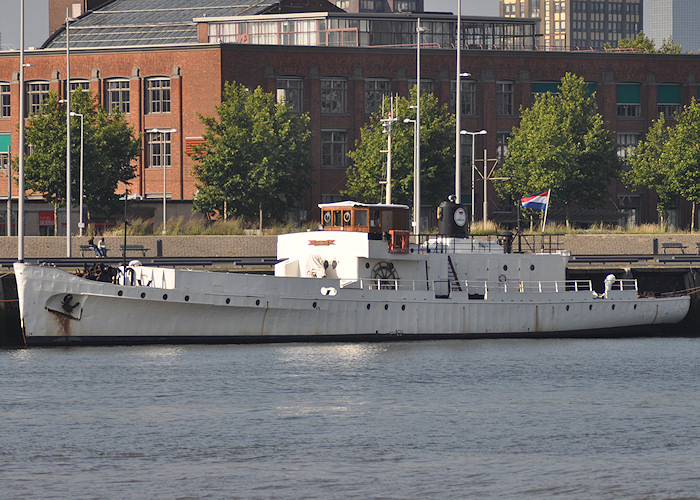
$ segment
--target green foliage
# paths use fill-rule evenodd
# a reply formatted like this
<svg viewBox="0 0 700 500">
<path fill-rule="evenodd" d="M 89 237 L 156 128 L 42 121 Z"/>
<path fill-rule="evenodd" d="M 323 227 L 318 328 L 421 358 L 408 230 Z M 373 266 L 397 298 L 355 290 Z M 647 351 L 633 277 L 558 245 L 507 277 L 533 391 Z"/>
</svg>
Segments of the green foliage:
<svg viewBox="0 0 700 500">
<path fill-rule="evenodd" d="M 682 51 L 682 46 L 674 41 L 671 37 L 663 40 L 661 47 L 657 49 L 653 40 L 648 38 L 641 30 L 634 39 L 630 38 L 626 38 L 618 40 L 618 49 L 632 49 L 636 52 L 671 54 L 680 54 Z M 605 42 L 605 49 L 611 49 L 612 47 L 609 43 Z"/>
<path fill-rule="evenodd" d="M 680 54 L 682 51 L 682 46 L 674 41 L 671 36 L 667 39 L 664 39 L 660 48 L 658 52 L 665 54 Z"/>
<path fill-rule="evenodd" d="M 683 108 L 683 112 L 676 116 L 677 123 L 673 126 L 668 126 L 663 115 L 653 123 L 646 136 L 633 151 L 634 155 L 629 160 L 630 170 L 624 177 L 625 182 L 632 187 L 646 187 L 655 190 L 659 196 L 658 210 L 661 212 L 678 196 L 696 205 L 700 200 L 700 141 L 700 104 L 694 97 L 691 104 Z M 691 226 L 695 226 L 694 219 Z"/>
<path fill-rule="evenodd" d="M 627 49 L 631 48 L 636 50 L 635 51 L 651 53 L 657 53 L 656 48 L 653 40 L 648 38 L 641 30 L 634 39 L 628 38 L 623 38 L 618 41 L 618 48 L 623 49 Z"/>
<path fill-rule="evenodd" d="M 659 119 L 653 122 L 644 139 L 632 151 L 632 155 L 626 160 L 629 170 L 623 173 L 622 179 L 625 184 L 634 188 L 646 187 L 655 190 L 658 195 L 657 209 L 661 213 L 674 200 L 678 193 L 674 191 L 669 180 L 672 174 L 672 166 L 664 161 L 662 157 L 670 136 L 670 130 L 662 113 Z"/>
<path fill-rule="evenodd" d="M 568 208 L 573 202 L 581 206 L 594 206 L 606 196 L 608 183 L 617 175 L 620 164 L 617 157 L 615 141 L 610 131 L 606 129 L 602 117 L 596 111 L 595 96 L 589 96 L 585 80 L 567 72 L 562 80 L 559 94 L 540 94 L 531 108 L 521 110 L 521 124 L 513 130 L 504 165 L 498 172 L 499 177 L 509 177 L 509 180 L 496 184 L 499 194 L 518 200 L 523 196 L 537 194 L 551 189 L 551 202 Z"/>
<path fill-rule="evenodd" d="M 256 218 L 260 209 L 273 219 L 281 220 L 291 207 L 297 206 L 301 198 L 307 191 L 311 182 L 310 131 L 308 127 L 309 119 L 307 115 L 297 115 L 292 113 L 289 106 L 283 102 L 278 103 L 274 94 L 265 92 L 259 87 L 251 94 L 245 87 L 234 82 L 226 84 L 221 105 L 216 107 L 216 116 L 200 116 L 200 120 L 206 127 L 203 143 L 193 147 L 192 157 L 196 162 L 193 172 L 199 191 L 194 201 L 194 210 L 211 215 L 218 213 L 221 218 L 224 213 L 224 204 L 228 215 Z"/>
<path fill-rule="evenodd" d="M 454 143 L 455 124 L 454 116 L 448 112 L 446 105 L 440 105 L 436 97 L 430 94 L 421 96 L 421 126 L 420 135 L 421 159 L 420 164 L 421 204 L 436 204 L 452 192 L 455 148 Z M 358 201 L 373 203 L 384 202 L 382 180 L 386 180 L 386 154 L 381 152 L 387 149 L 387 135 L 382 133 L 381 113 L 374 113 L 361 130 L 361 138 L 355 143 L 355 149 L 347 154 L 353 161 L 353 165 L 348 168 L 346 188 L 342 195 Z M 394 100 L 396 121 L 392 125 L 392 203 L 413 205 L 414 122 L 405 123 L 404 119 L 416 120 L 416 110 L 410 107 L 416 100 L 416 87 L 410 91 L 410 98 L 400 97 Z M 384 101 L 384 108 L 389 110 L 389 98 Z"/>
<path fill-rule="evenodd" d="M 134 130 L 120 113 L 109 115 L 89 93 L 77 91 L 72 94 L 71 110 L 84 115 L 84 204 L 89 214 L 108 216 L 120 213 L 121 204 L 115 190 L 120 182 L 126 184 L 135 177 L 135 167 L 131 162 L 140 152 L 140 140 L 134 136 Z M 60 103 L 56 94 L 51 92 L 43 104 L 41 112 L 30 117 L 25 130 L 27 144 L 32 145 L 32 154 L 27 156 L 25 162 L 25 182 L 27 188 L 43 195 L 45 201 L 57 208 L 66 204 L 66 106 Z M 71 199 L 74 206 L 78 205 L 80 192 L 80 144 L 81 138 L 80 117 L 74 117 L 71 121 Z"/>
<path fill-rule="evenodd" d="M 671 183 L 671 189 L 679 193 L 682 198 L 693 203 L 700 203 L 700 140 L 700 104 L 694 97 L 691 104 L 685 107 L 682 113 L 677 116 L 677 123 L 673 128 L 662 154 L 662 162 L 672 166 L 670 179 Z"/>
</svg>

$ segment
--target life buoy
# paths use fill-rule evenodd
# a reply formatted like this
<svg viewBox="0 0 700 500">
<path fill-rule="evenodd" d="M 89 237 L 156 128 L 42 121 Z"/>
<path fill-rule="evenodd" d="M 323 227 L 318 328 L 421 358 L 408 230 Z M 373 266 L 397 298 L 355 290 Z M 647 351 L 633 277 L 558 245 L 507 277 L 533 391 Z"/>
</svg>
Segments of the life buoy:
<svg viewBox="0 0 700 500">
<path fill-rule="evenodd" d="M 323 215 L 323 220 L 325 225 L 329 225 L 331 221 L 331 213 L 330 211 L 326 211 Z"/>
<path fill-rule="evenodd" d="M 351 215 L 349 211 L 345 211 L 343 215 L 343 219 L 345 223 L 345 224 L 349 224 L 351 219 Z"/>
</svg>

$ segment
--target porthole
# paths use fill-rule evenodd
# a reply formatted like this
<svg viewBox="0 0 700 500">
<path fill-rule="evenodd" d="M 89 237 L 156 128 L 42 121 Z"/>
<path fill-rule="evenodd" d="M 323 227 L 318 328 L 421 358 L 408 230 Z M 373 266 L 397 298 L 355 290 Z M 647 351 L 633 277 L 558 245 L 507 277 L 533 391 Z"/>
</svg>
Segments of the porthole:
<svg viewBox="0 0 700 500">
<path fill-rule="evenodd" d="M 637 305 L 636 303 L 633 307 L 634 311 L 635 310 L 637 309 Z"/>
<path fill-rule="evenodd" d="M 530 270 L 533 271 L 535 270 L 535 266 L 534 265 L 530 265 Z"/>
<path fill-rule="evenodd" d="M 592 305 L 593 304 L 589 305 L 589 310 L 592 310 Z"/>
<path fill-rule="evenodd" d="M 569 311 L 570 310 L 570 306 L 568 304 L 566 307 L 566 311 Z"/>
<path fill-rule="evenodd" d="M 230 304 L 230 298 L 226 298 L 225 302 L 226 304 Z"/>
<path fill-rule="evenodd" d="M 260 301 L 258 298 L 255 303 L 257 307 L 259 304 L 260 306 Z"/>
<path fill-rule="evenodd" d="M 508 270 L 508 266 L 507 265 L 503 265 L 503 270 L 506 271 Z"/>
<path fill-rule="evenodd" d="M 365 268 L 368 269 L 369 269 L 370 265 L 369 263 L 365 263 Z"/>
<path fill-rule="evenodd" d="M 366 310 L 370 310 L 371 306 L 370 304 L 367 304 L 366 308 L 368 309 Z"/>
<path fill-rule="evenodd" d="M 384 309 L 387 310 L 388 310 L 388 304 L 385 304 Z"/>
<path fill-rule="evenodd" d="M 168 296 L 167 294 L 163 294 L 163 300 L 167 300 Z"/>
<path fill-rule="evenodd" d="M 312 307 L 315 309 L 317 306 L 317 302 L 313 302 Z"/>
<path fill-rule="evenodd" d="M 186 295 L 184 298 L 185 301 L 188 302 L 190 298 L 189 295 Z"/>
<path fill-rule="evenodd" d="M 140 295 L 141 298 L 145 298 L 146 295 L 145 292 L 142 292 Z"/>
<path fill-rule="evenodd" d="M 405 311 L 406 307 L 407 306 L 403 305 L 401 307 L 402 311 Z"/>
<path fill-rule="evenodd" d="M 615 309 L 615 305 L 614 303 L 611 307 L 613 311 Z"/>
<path fill-rule="evenodd" d="M 119 290 L 117 294 L 117 295 L 121 297 L 122 295 L 123 297 L 123 291 L 121 290 Z"/>
</svg>

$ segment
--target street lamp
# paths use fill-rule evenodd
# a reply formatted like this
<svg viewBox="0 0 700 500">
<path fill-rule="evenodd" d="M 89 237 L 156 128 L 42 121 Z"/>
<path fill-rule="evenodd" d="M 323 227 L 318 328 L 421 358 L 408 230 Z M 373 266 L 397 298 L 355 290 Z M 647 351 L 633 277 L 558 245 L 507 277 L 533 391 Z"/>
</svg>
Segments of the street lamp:
<svg viewBox="0 0 700 500">
<path fill-rule="evenodd" d="M 471 161 L 471 199 L 470 203 L 471 207 L 471 223 L 473 224 L 475 221 L 475 205 L 474 201 L 475 195 L 475 191 L 474 187 L 475 183 L 475 136 L 480 135 L 486 135 L 487 131 L 483 129 L 477 132 L 472 132 L 464 130 L 460 130 L 460 134 L 465 135 L 470 135 L 472 144 Z M 457 200 L 459 203 L 459 198 Z"/>
<path fill-rule="evenodd" d="M 163 205 L 162 209 L 163 213 L 163 227 L 162 234 L 166 234 L 166 223 L 167 219 L 166 212 L 166 176 L 165 153 L 165 149 L 166 143 L 164 134 L 170 134 L 178 132 L 173 128 L 169 129 L 160 128 L 147 129 L 147 132 L 153 134 L 160 134 L 160 140 L 161 144 L 160 149 L 160 163 L 163 170 Z"/>
<path fill-rule="evenodd" d="M 66 29 L 66 98 L 67 107 L 66 124 L 67 129 L 66 152 L 66 245 L 67 257 L 71 258 L 71 164 L 71 115 L 70 111 L 71 107 L 70 61 L 69 28 L 69 23 L 75 19 L 69 16 L 69 9 L 66 7 L 66 17 L 65 21 Z"/>
<path fill-rule="evenodd" d="M 80 156 L 80 168 L 79 172 L 80 178 L 79 210 L 79 214 L 80 220 L 78 225 L 79 229 L 79 236 L 83 237 L 83 231 L 85 226 L 83 218 L 84 181 L 84 114 L 70 111 L 70 116 L 72 117 L 76 116 L 80 118 L 81 129 Z"/>
<path fill-rule="evenodd" d="M 419 140 L 418 129 L 419 122 L 416 120 L 408 118 L 404 118 L 404 123 L 414 123 L 414 160 L 413 164 L 414 168 L 414 220 L 417 221 L 420 216 L 419 209 L 415 209 L 418 202 L 415 198 L 417 188 L 416 187 L 416 182 L 418 182 L 415 177 L 420 175 L 419 172 L 419 167 L 417 162 L 419 161 L 419 157 L 418 140 Z M 414 230 L 414 234 L 418 235 L 419 233 L 418 227 L 418 222 L 417 222 Z"/>
</svg>

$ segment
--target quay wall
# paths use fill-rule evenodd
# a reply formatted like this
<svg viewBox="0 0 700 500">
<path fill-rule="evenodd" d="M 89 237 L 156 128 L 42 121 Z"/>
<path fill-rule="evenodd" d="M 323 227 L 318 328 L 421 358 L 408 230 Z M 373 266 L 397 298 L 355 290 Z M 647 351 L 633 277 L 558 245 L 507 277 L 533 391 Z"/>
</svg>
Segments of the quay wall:
<svg viewBox="0 0 700 500">
<path fill-rule="evenodd" d="M 135 236 L 126 238 L 128 245 L 139 244 L 148 249 L 146 256 L 156 256 L 157 242 L 162 241 L 162 255 L 168 257 L 276 256 L 276 236 L 220 235 L 222 236 Z M 673 242 L 685 245 L 684 253 L 697 254 L 700 241 L 700 234 L 672 234 L 643 234 L 639 235 L 609 234 L 562 235 L 558 237 L 560 247 L 570 251 L 574 255 L 605 255 L 652 254 L 653 240 L 657 240 L 659 253 L 663 253 L 662 243 Z M 66 257 L 66 237 L 40 236 L 26 236 L 24 257 L 31 258 Z M 17 255 L 17 237 L 1 236 L 0 241 L 0 257 L 9 258 Z M 123 237 L 109 236 L 104 239 L 111 256 L 119 256 Z M 88 237 L 74 237 L 72 243 L 72 257 L 80 257 L 80 245 L 87 245 Z M 88 251 L 84 256 L 91 256 Z M 676 253 L 680 252 L 676 249 L 672 249 Z"/>
</svg>

